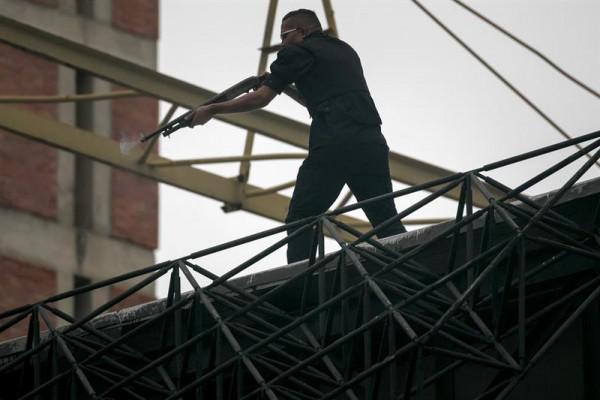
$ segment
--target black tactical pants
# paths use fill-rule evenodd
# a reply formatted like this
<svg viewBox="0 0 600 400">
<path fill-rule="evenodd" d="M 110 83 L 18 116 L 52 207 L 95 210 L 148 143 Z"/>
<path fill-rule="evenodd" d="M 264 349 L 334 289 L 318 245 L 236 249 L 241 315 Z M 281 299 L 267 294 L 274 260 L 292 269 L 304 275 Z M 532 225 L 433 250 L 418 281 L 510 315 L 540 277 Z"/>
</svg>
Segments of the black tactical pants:
<svg viewBox="0 0 600 400">
<path fill-rule="evenodd" d="M 346 183 L 358 201 L 384 194 L 392 191 L 388 161 L 388 146 L 383 143 L 347 143 L 341 143 L 334 146 L 324 146 L 310 151 L 309 155 L 300 168 L 286 221 L 291 222 L 307 217 L 325 213 L 336 199 Z M 373 227 L 397 214 L 393 198 L 366 205 L 363 209 Z M 313 234 L 309 229 L 289 242 L 287 256 L 289 263 L 309 258 Z M 378 234 L 380 238 L 406 232 L 403 224 L 399 221 Z"/>
</svg>

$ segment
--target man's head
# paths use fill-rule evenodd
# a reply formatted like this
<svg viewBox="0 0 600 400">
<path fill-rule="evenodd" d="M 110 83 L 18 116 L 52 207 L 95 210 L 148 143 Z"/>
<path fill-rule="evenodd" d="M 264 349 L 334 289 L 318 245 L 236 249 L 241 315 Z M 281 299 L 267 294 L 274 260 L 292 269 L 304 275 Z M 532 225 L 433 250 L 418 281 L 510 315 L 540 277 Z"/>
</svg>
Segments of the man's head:
<svg viewBox="0 0 600 400">
<path fill-rule="evenodd" d="M 287 14 L 283 17 L 281 27 L 281 38 L 283 45 L 296 44 L 300 44 L 306 35 L 316 31 L 323 31 L 319 20 L 314 11 L 305 9 L 298 9 Z"/>
</svg>

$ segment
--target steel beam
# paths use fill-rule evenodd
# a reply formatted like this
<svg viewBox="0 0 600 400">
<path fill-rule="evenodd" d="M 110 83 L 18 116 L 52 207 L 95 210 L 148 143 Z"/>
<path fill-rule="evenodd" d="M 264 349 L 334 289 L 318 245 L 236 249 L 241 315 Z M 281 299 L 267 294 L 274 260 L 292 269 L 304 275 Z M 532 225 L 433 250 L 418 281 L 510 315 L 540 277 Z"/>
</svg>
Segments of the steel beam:
<svg viewBox="0 0 600 400">
<path fill-rule="evenodd" d="M 159 162 L 153 162 L 147 164 L 156 167 L 169 167 L 185 165 L 213 164 L 222 163 L 226 163 L 242 161 L 253 161 L 276 160 L 305 159 L 307 155 L 306 153 L 272 153 L 270 154 L 260 154 L 236 156 L 231 156 L 215 157 L 195 159 L 176 160 L 167 164 Z"/>
<path fill-rule="evenodd" d="M 121 90 L 119 91 L 114 91 L 110 93 L 98 93 L 86 94 L 46 96 L 0 96 L 0 103 L 5 104 L 28 103 L 54 103 L 77 102 L 108 100 L 131 97 L 137 97 L 142 95 L 136 91 L 126 90 Z"/>
<path fill-rule="evenodd" d="M 82 155 L 103 163 L 199 194 L 230 204 L 239 204 L 241 209 L 278 221 L 284 222 L 290 198 L 276 193 L 271 193 L 244 199 L 240 201 L 238 193 L 239 180 L 226 178 L 195 168 L 185 166 L 166 168 L 155 168 L 138 162 L 143 151 L 135 149 L 125 155 L 121 153 L 118 143 L 114 141 L 57 121 L 41 116 L 29 111 L 0 104 L 0 127 L 16 134 L 68 151 Z M 349 217 L 341 216 L 340 220 L 352 225 L 366 225 L 363 221 Z M 153 154 L 149 157 L 152 162 L 166 163 L 172 160 Z M 251 185 L 247 185 L 247 190 L 261 193 L 264 189 Z"/>
<path fill-rule="evenodd" d="M 42 56 L 59 63 L 83 70 L 126 87 L 157 98 L 189 108 L 202 104 L 217 93 L 208 90 L 168 76 L 153 70 L 113 56 L 98 50 L 66 39 L 0 15 L 0 41 Z M 220 115 L 218 119 L 231 124 L 304 149 L 308 149 L 308 137 L 309 129 L 306 124 L 263 110 L 244 113 Z M 397 153 L 390 153 L 390 170 L 392 179 L 410 185 L 414 185 L 452 174 L 452 171 Z M 474 199 L 474 204 L 480 207 L 488 205 L 478 194 Z M 458 199 L 459 191 L 451 191 L 448 196 Z"/>
<path fill-rule="evenodd" d="M 331 2 L 331 0 L 322 0 L 323 6 L 325 13 L 328 26 L 328 30 L 329 30 L 331 35 L 337 38 L 339 36 L 335 20 L 333 8 Z"/>
</svg>

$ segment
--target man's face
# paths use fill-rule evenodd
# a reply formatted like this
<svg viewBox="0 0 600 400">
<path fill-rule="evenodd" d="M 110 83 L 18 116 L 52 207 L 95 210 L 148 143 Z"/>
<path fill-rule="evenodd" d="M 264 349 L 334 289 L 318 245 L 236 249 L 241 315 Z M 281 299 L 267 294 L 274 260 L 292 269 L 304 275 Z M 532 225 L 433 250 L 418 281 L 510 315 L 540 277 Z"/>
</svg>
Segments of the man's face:
<svg viewBox="0 0 600 400">
<path fill-rule="evenodd" d="M 304 34 L 303 30 L 299 28 L 293 23 L 292 19 L 287 19 L 282 22 L 281 29 L 281 36 L 282 44 L 285 46 L 293 44 L 301 44 L 304 39 Z"/>
</svg>

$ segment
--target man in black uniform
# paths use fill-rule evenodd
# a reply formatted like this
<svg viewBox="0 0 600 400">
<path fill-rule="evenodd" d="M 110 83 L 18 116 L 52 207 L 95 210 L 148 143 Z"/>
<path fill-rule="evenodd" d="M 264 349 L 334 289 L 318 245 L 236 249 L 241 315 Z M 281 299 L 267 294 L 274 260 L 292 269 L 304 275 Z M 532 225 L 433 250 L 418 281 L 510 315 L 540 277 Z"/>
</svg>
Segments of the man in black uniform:
<svg viewBox="0 0 600 400">
<path fill-rule="evenodd" d="M 312 119 L 310 130 L 308 156 L 299 170 L 286 221 L 290 222 L 325 212 L 337 198 L 344 184 L 348 184 L 352 192 L 359 201 L 387 193 L 392 190 L 388 162 L 388 148 L 380 129 L 381 121 L 365 81 L 359 57 L 348 44 L 338 39 L 324 35 L 319 20 L 313 11 L 301 9 L 289 13 L 282 19 L 281 36 L 283 47 L 270 67 L 271 73 L 259 89 L 230 101 L 199 107 L 193 115 L 192 126 L 205 123 L 216 114 L 248 111 L 264 107 L 289 84 L 295 83 L 306 104 Z M 394 203 L 391 199 L 379 201 L 363 208 L 371 224 L 376 225 L 397 214 Z M 307 231 L 289 243 L 287 256 L 289 263 L 308 258 L 312 240 L 311 232 Z M 377 236 L 384 237 L 407 231 L 399 220 Z"/>
</svg>

